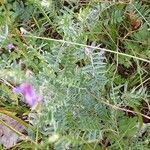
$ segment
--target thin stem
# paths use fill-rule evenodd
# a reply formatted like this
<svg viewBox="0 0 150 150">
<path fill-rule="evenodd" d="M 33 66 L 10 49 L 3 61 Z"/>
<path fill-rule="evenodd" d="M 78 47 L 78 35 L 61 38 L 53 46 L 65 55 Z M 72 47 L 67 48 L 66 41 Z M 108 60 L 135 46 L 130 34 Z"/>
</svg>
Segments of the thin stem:
<svg viewBox="0 0 150 150">
<path fill-rule="evenodd" d="M 129 109 L 121 108 L 117 106 L 111 104 L 105 101 L 104 101 L 97 97 L 93 94 L 87 90 L 86 90 L 89 94 L 99 102 L 104 104 L 114 109 L 123 111 L 128 112 L 135 114 L 140 115 L 150 120 L 150 117 L 139 112 L 130 110 Z"/>
<path fill-rule="evenodd" d="M 150 60 L 149 60 L 135 56 L 128 54 L 115 51 L 103 48 L 92 46 L 87 45 L 74 42 L 68 41 L 57 39 L 43 37 L 31 35 L 22 35 L 25 37 L 33 38 L 45 40 L 58 42 L 63 43 L 67 43 L 68 44 L 80 46 L 88 48 L 97 49 L 103 51 L 112 53 L 128 57 L 143 61 L 149 63 L 150 63 Z"/>
<path fill-rule="evenodd" d="M 135 91 L 136 90 L 145 83 L 149 80 L 150 80 L 150 78 L 147 79 L 135 87 Z"/>
</svg>

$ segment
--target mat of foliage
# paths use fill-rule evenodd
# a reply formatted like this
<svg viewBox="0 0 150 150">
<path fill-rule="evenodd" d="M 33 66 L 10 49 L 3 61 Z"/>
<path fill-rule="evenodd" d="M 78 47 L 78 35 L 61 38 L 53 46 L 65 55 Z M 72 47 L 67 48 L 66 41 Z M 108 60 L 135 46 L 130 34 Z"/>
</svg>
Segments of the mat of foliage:
<svg viewBox="0 0 150 150">
<path fill-rule="evenodd" d="M 117 149 L 148 150 L 150 147 L 150 47 L 150 4 L 149 0 L 106 0 L 104 1 L 94 0 L 0 0 L 0 145 L 0 149 L 32 149 L 73 150 L 119 150 Z"/>
</svg>

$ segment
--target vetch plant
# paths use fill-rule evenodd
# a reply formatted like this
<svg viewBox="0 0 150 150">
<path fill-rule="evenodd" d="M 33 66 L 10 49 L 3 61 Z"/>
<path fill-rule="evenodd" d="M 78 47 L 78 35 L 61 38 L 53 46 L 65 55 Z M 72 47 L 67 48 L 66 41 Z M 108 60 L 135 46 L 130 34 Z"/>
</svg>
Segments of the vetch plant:
<svg viewBox="0 0 150 150">
<path fill-rule="evenodd" d="M 7 11 L 14 26 L 9 26 L 9 37 L 10 41 L 5 40 L 4 45 L 0 50 L 0 110 L 9 110 L 15 113 L 16 116 L 27 122 L 29 130 L 26 134 L 35 142 L 31 143 L 24 140 L 16 145 L 13 149 L 27 148 L 31 149 L 78 150 L 93 150 L 106 149 L 110 150 L 129 149 L 137 150 L 140 149 L 149 150 L 148 139 L 150 140 L 149 127 L 145 129 L 141 136 L 137 135 L 145 124 L 150 121 L 149 112 L 149 65 L 150 61 L 148 60 L 150 44 L 148 30 L 149 32 L 149 9 L 146 0 L 139 3 L 139 0 L 135 0 L 125 3 L 122 1 L 85 1 L 87 2 L 80 1 L 76 2 L 71 0 L 63 1 L 58 0 L 26 1 L 7 1 L 5 6 Z M 30 108 L 18 105 L 18 99 L 17 94 L 22 95 L 23 102 L 30 106 Z M 133 30 L 133 20 L 135 23 L 138 19 L 142 24 Z M 39 111 L 33 109 L 39 104 L 42 104 Z M 29 124 L 34 128 L 33 132 L 30 132 Z M 4 10 L 0 6 L 0 12 L 5 15 Z M 129 16 L 134 13 L 132 21 Z M 9 49 L 12 49 L 11 53 L 7 53 Z M 14 47 L 11 43 L 16 47 L 13 52 Z M 20 85 L 14 88 L 14 85 Z M 16 29 L 18 34 L 15 33 Z"/>
</svg>

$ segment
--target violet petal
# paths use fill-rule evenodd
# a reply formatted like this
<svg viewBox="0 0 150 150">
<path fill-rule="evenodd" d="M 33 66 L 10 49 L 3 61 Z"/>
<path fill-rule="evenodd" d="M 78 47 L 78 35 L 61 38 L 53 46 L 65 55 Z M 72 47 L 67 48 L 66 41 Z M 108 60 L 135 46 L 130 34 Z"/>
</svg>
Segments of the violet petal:
<svg viewBox="0 0 150 150">
<path fill-rule="evenodd" d="M 37 94 L 35 90 L 34 89 L 31 84 L 27 83 L 24 83 L 20 85 L 20 86 L 13 89 L 13 92 L 17 94 L 22 94 L 24 98 L 24 102 L 30 106 L 31 107 L 33 107 L 37 104 L 42 101 L 42 97 L 38 95 Z"/>
<path fill-rule="evenodd" d="M 5 47 L 9 50 L 15 49 L 15 46 L 13 44 L 9 44 Z"/>
</svg>

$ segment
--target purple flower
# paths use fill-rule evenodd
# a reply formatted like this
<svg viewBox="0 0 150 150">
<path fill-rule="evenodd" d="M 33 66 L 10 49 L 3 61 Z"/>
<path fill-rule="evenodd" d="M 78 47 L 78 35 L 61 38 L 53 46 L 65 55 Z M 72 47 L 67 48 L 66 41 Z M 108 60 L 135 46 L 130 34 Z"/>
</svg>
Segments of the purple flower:
<svg viewBox="0 0 150 150">
<path fill-rule="evenodd" d="M 9 44 L 5 47 L 9 50 L 15 49 L 15 46 L 13 44 Z"/>
<path fill-rule="evenodd" d="M 38 95 L 37 94 L 35 90 L 34 89 L 31 84 L 27 83 L 24 83 L 19 86 L 13 89 L 13 92 L 18 94 L 22 94 L 24 98 L 24 102 L 29 105 L 29 106 L 33 108 L 35 106 L 42 101 L 42 97 Z"/>
</svg>

